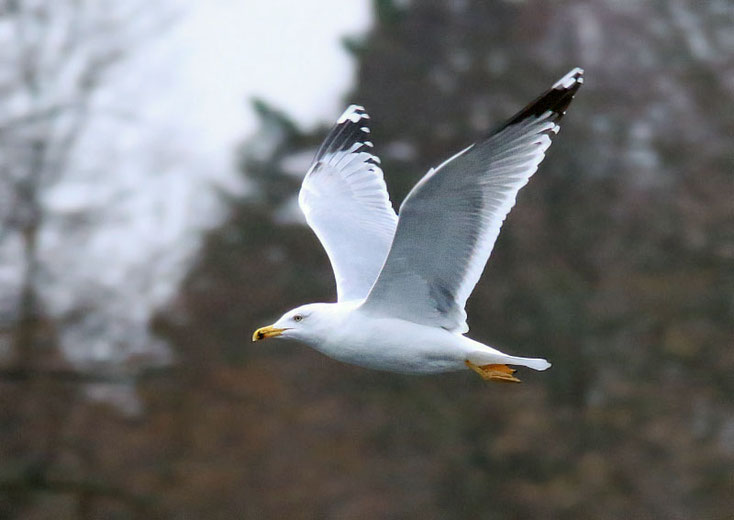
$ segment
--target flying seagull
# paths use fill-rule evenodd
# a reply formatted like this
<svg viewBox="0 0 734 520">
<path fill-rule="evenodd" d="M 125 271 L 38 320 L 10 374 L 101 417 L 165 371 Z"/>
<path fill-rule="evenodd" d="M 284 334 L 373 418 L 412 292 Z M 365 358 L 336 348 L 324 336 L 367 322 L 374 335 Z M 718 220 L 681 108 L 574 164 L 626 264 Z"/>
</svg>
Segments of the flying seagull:
<svg viewBox="0 0 734 520">
<path fill-rule="evenodd" d="M 405 198 L 397 216 L 390 202 L 379 161 L 369 139 L 368 115 L 362 106 L 352 105 L 341 115 L 319 149 L 301 187 L 298 201 L 307 221 L 325 248 L 336 278 L 337 303 L 311 303 L 288 311 L 272 325 L 255 330 L 252 341 L 275 337 L 298 340 L 335 359 L 369 368 L 404 373 L 428 374 L 471 368 L 486 380 L 520 382 L 509 365 L 519 365 L 542 371 L 551 366 L 545 359 L 512 356 L 467 337 L 465 303 L 479 279 L 507 214 L 515 204 L 517 193 L 533 175 L 559 129 L 559 122 L 583 81 L 583 69 L 574 68 L 547 91 L 487 137 L 466 148 L 425 174 Z"/>
</svg>

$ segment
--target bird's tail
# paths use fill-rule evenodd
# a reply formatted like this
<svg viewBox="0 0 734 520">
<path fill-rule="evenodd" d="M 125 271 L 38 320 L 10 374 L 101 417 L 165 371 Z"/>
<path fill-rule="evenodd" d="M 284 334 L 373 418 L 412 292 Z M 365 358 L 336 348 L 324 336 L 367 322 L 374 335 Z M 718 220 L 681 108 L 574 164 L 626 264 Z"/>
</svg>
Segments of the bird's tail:
<svg viewBox="0 0 734 520">
<path fill-rule="evenodd" d="M 503 363 L 511 365 L 519 365 L 531 368 L 538 371 L 543 371 L 549 368 L 552 365 L 546 359 L 540 358 L 530 358 L 510 356 L 505 356 Z"/>
<path fill-rule="evenodd" d="M 497 364 L 516 365 L 524 366 L 539 371 L 547 370 L 551 365 L 547 360 L 540 358 L 531 358 L 511 356 L 485 345 L 481 345 L 483 349 L 476 349 L 469 353 L 468 360 L 477 365 Z"/>
</svg>

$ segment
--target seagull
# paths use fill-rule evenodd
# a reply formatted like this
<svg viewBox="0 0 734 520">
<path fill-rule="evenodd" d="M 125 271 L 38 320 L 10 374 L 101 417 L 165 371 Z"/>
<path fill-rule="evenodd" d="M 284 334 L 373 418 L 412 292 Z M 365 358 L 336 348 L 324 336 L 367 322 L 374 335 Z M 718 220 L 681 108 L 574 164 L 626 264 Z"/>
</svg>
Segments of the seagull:
<svg viewBox="0 0 734 520">
<path fill-rule="evenodd" d="M 426 173 L 405 198 L 397 215 L 390 201 L 378 157 L 372 151 L 368 114 L 362 106 L 351 105 L 338 119 L 317 152 L 300 188 L 298 200 L 307 222 L 325 248 L 336 279 L 337 303 L 311 303 L 288 311 L 272 325 L 255 330 L 252 341 L 274 338 L 297 340 L 336 360 L 372 369 L 413 374 L 428 374 L 471 369 L 487 381 L 520 382 L 511 366 L 522 366 L 541 371 L 551 367 L 546 359 L 513 356 L 467 337 L 465 304 L 484 269 L 505 218 L 516 201 L 517 193 L 536 171 L 559 128 L 559 122 L 583 81 L 583 70 L 575 67 L 543 94 L 486 137 L 469 146 Z"/>
</svg>

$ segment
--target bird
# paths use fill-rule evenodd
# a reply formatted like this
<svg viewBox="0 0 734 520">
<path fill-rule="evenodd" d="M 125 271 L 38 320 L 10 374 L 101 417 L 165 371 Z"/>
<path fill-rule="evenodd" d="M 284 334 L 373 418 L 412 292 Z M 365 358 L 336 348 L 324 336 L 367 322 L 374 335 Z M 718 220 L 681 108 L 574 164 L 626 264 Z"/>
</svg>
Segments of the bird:
<svg viewBox="0 0 734 520">
<path fill-rule="evenodd" d="M 486 381 L 519 383 L 514 365 L 542 371 L 552 366 L 546 359 L 513 356 L 468 337 L 465 304 L 483 272 L 504 221 L 516 201 L 518 192 L 536 171 L 559 128 L 559 122 L 584 80 L 581 67 L 568 72 L 544 93 L 496 129 L 427 172 L 407 195 L 396 214 L 390 201 L 379 159 L 370 140 L 369 115 L 362 106 L 352 105 L 345 110 L 325 138 L 303 180 L 297 200 L 305 218 L 327 253 L 336 281 L 337 302 L 305 304 L 289 311 L 271 325 L 254 330 L 253 342 L 273 338 L 299 341 L 336 360 L 372 369 L 409 374 L 430 374 L 471 369 Z"/>
</svg>

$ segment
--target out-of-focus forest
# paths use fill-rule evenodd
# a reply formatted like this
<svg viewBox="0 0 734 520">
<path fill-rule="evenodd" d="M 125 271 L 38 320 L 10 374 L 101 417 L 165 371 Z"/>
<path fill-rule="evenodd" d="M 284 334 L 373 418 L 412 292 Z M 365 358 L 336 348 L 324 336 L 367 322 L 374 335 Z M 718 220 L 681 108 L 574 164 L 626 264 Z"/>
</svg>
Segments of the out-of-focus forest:
<svg viewBox="0 0 734 520">
<path fill-rule="evenodd" d="M 205 237 L 198 258 L 173 298 L 152 322 L 152 337 L 168 346 L 169 356 L 138 354 L 116 365 L 72 364 L 59 348 L 67 327 L 79 323 L 101 295 L 92 294 L 62 319 L 48 309 L 42 296 L 50 275 L 37 256 L 51 212 L 44 209 L 43 188 L 69 167 L 62 161 L 84 119 L 84 106 L 57 118 L 64 107 L 38 101 L 39 73 L 5 59 L 1 90 L 47 108 L 31 120 L 12 119 L 12 107 L 0 112 L 0 240 L 12 240 L 23 265 L 12 299 L 5 298 L 0 333 L 0 518 L 246 518 L 729 519 L 734 509 L 734 13 L 730 1 L 656 0 L 645 2 L 528 0 L 520 2 L 374 0 L 374 27 L 343 42 L 358 66 L 357 80 L 344 102 L 364 104 L 371 116 L 373 138 L 395 206 L 422 174 L 518 110 L 575 65 L 586 69 L 586 78 L 543 165 L 519 197 L 467 309 L 472 337 L 519 355 L 542 356 L 554 362 L 548 372 L 522 371 L 523 385 L 488 385 L 470 372 L 418 378 L 341 365 L 306 348 L 277 342 L 250 344 L 250 332 L 300 303 L 334 300 L 334 282 L 326 254 L 298 214 L 294 198 L 309 161 L 328 128 L 304 131 L 276 107 L 256 100 L 261 129 L 235 152 L 249 189 L 242 196 L 222 195 L 230 217 Z M 80 76 L 71 90 L 83 100 L 122 49 L 78 56 Z M 89 398 L 91 392 L 114 394 L 134 392 L 135 407 Z M 75 215 L 59 224 L 62 233 L 86 225 L 93 215 Z M 12 1 L 0 14 L 12 18 Z"/>
</svg>

